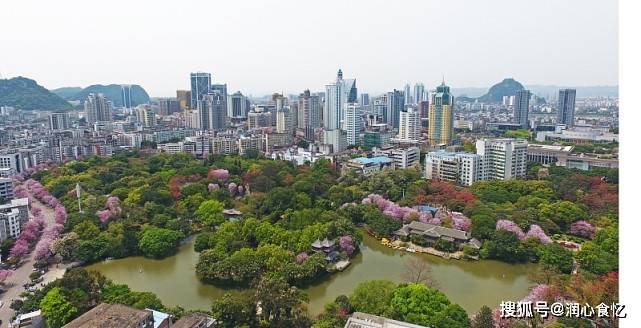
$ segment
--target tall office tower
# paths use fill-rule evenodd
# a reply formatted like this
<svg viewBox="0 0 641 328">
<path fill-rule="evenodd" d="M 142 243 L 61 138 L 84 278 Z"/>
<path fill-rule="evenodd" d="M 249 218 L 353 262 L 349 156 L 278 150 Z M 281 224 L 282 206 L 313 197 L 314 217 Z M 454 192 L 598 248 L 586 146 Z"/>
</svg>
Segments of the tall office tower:
<svg viewBox="0 0 641 328">
<path fill-rule="evenodd" d="M 425 88 L 423 83 L 416 83 L 414 86 L 414 93 L 413 100 L 415 104 L 419 104 L 423 101 L 426 100 L 425 97 Z"/>
<path fill-rule="evenodd" d="M 361 93 L 360 98 L 360 102 L 361 106 L 365 107 L 370 105 L 370 101 L 369 94 L 367 93 Z"/>
<path fill-rule="evenodd" d="M 309 90 L 306 90 L 298 96 L 298 116 L 297 127 L 304 130 L 306 140 L 314 140 L 314 129 L 321 127 L 321 108 L 320 97 L 316 94 L 312 95 Z"/>
<path fill-rule="evenodd" d="M 54 112 L 49 115 L 49 125 L 51 130 L 66 130 L 70 128 L 69 115 L 69 113 L 65 112 Z"/>
<path fill-rule="evenodd" d="M 357 102 L 357 98 L 356 79 L 343 79 L 343 75 L 342 70 L 339 69 L 336 80 L 334 83 L 326 85 L 326 92 L 325 105 L 323 113 L 324 128 L 327 130 L 341 129 L 345 118 L 344 108 L 346 103 L 353 103 Z"/>
<path fill-rule="evenodd" d="M 159 115 L 167 116 L 180 111 L 180 106 L 178 100 L 174 98 L 161 98 L 158 100 L 159 104 Z"/>
<path fill-rule="evenodd" d="M 399 129 L 400 112 L 404 110 L 405 104 L 404 100 L 405 100 L 404 94 L 399 90 L 394 89 L 392 92 L 387 92 L 387 104 L 386 111 L 388 112 L 383 114 L 384 119 L 384 123 L 388 124 L 394 129 Z"/>
<path fill-rule="evenodd" d="M 154 112 L 149 107 L 145 106 L 138 106 L 135 110 L 136 116 L 138 120 L 143 126 L 148 128 L 156 126 L 156 118 Z"/>
<path fill-rule="evenodd" d="M 414 103 L 413 101 L 413 97 L 412 97 L 410 84 L 406 84 L 404 87 L 404 100 L 405 104 L 410 104 Z"/>
<path fill-rule="evenodd" d="M 576 89 L 560 89 L 559 94 L 557 106 L 557 124 L 564 124 L 568 127 L 572 127 L 574 124 L 574 115 L 575 107 Z"/>
<path fill-rule="evenodd" d="M 450 145 L 452 141 L 453 127 L 453 121 L 454 117 L 453 113 L 454 105 L 454 97 L 450 92 L 450 88 L 443 83 L 437 87 L 436 91 L 432 96 L 429 106 L 428 117 L 429 121 L 428 134 L 429 143 L 432 145 L 440 145 L 438 144 Z"/>
<path fill-rule="evenodd" d="M 197 102 L 199 127 L 202 130 L 214 130 L 221 131 L 226 129 L 227 123 L 227 112 L 226 97 L 218 91 L 213 91 L 203 96 L 202 99 Z"/>
<path fill-rule="evenodd" d="M 90 125 L 96 122 L 105 122 L 112 121 L 112 116 L 111 103 L 107 99 L 102 93 L 90 93 L 84 103 L 86 121 L 88 125 Z"/>
<path fill-rule="evenodd" d="M 226 96 L 228 95 L 227 90 L 227 85 L 225 84 L 212 84 L 211 87 L 211 91 L 217 91 Z"/>
<path fill-rule="evenodd" d="M 514 119 L 514 123 L 519 124 L 524 129 L 528 129 L 529 127 L 528 112 L 529 114 L 529 101 L 531 94 L 529 90 L 518 90 L 515 96 L 515 103 L 513 113 Z"/>
<path fill-rule="evenodd" d="M 195 72 L 190 74 L 191 91 L 191 99 L 190 104 L 191 108 L 197 108 L 197 102 L 202 99 L 203 96 L 209 94 L 211 90 L 211 73 Z"/>
<path fill-rule="evenodd" d="M 121 85 L 121 96 L 123 107 L 129 109 L 133 107 L 132 100 L 132 89 L 131 85 Z"/>
<path fill-rule="evenodd" d="M 294 119 L 293 115 L 292 110 L 289 106 L 285 106 L 277 111 L 277 120 L 276 127 L 277 133 L 281 133 L 292 134 L 294 130 Z"/>
<path fill-rule="evenodd" d="M 362 108 L 359 103 L 347 103 L 345 106 L 345 126 L 347 145 L 350 146 L 359 144 L 360 139 L 360 135 L 363 131 Z"/>
<path fill-rule="evenodd" d="M 272 96 L 271 104 L 273 105 L 273 109 L 270 110 L 272 117 L 271 124 L 272 126 L 276 126 L 277 122 L 277 115 L 278 111 L 285 107 L 288 103 L 288 99 L 281 94 L 277 93 L 273 93 Z"/>
<path fill-rule="evenodd" d="M 419 112 L 413 108 L 408 108 L 407 111 L 400 111 L 400 120 L 398 138 L 403 140 L 407 140 L 416 141 L 420 140 L 421 134 L 421 124 Z"/>
<path fill-rule="evenodd" d="M 231 118 L 247 118 L 247 112 L 249 111 L 250 105 L 249 99 L 243 95 L 240 91 L 238 91 L 231 95 L 227 96 L 227 102 L 228 110 L 227 115 Z"/>
<path fill-rule="evenodd" d="M 386 92 L 384 95 L 378 96 L 373 99 L 372 104 L 370 108 L 369 114 L 376 116 L 380 122 L 386 124 L 391 125 L 391 119 L 390 115 L 391 113 L 388 109 L 388 95 Z"/>
<path fill-rule="evenodd" d="M 176 98 L 179 104 L 180 110 L 186 110 L 190 109 L 191 101 L 191 92 L 188 90 L 177 90 L 176 93 Z"/>
<path fill-rule="evenodd" d="M 525 178 L 527 170 L 526 164 L 527 152 L 527 146 L 528 144 L 526 140 L 518 139 L 503 138 L 501 139 L 485 139 L 477 140 L 476 145 L 477 154 L 483 156 L 484 164 L 484 169 L 485 179 L 490 180 L 498 179 L 503 180 L 518 178 Z"/>
</svg>

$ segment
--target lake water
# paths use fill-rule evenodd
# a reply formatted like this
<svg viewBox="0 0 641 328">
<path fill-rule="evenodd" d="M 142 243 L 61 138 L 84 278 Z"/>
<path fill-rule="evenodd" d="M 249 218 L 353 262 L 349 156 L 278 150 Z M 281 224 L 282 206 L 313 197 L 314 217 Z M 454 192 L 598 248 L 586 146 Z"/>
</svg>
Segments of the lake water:
<svg viewBox="0 0 641 328">
<path fill-rule="evenodd" d="M 426 254 L 415 254 L 394 250 L 381 245 L 377 240 L 366 234 L 360 252 L 345 271 L 336 273 L 323 280 L 303 289 L 309 296 L 309 312 L 315 315 L 321 313 L 324 305 L 342 294 L 349 295 L 356 285 L 366 280 L 383 279 L 401 282 L 404 269 L 404 261 L 410 257 L 417 257 L 430 263 L 433 277 L 439 289 L 443 291 L 451 301 L 460 304 L 472 317 L 483 304 L 494 308 L 503 300 L 512 300 L 517 301 L 528 294 L 528 290 L 533 284 L 528 278 L 528 273 L 537 267 L 533 264 L 510 264 L 488 260 L 477 261 L 449 260 Z M 182 245 L 176 255 L 160 260 L 136 257 L 105 261 L 88 266 L 88 269 L 97 270 L 116 282 L 129 285 L 133 290 L 154 292 L 168 306 L 179 305 L 187 309 L 195 309 L 210 310 L 211 301 L 227 292 L 238 293 L 241 289 L 226 289 L 202 283 L 196 278 L 195 267 L 198 260 L 198 253 L 193 250 L 193 239 Z"/>
</svg>

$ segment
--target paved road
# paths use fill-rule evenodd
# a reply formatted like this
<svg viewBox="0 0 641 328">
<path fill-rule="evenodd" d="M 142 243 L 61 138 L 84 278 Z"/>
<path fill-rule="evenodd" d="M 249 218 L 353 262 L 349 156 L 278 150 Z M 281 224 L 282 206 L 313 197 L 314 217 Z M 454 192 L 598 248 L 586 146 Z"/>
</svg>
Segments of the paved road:
<svg viewBox="0 0 641 328">
<path fill-rule="evenodd" d="M 2 307 L 0 307 L 0 320 L 2 320 L 0 327 L 7 327 L 10 320 L 14 313 L 14 311 L 9 307 L 13 299 L 19 298 L 20 294 L 24 291 L 24 284 L 30 281 L 29 276 L 33 271 L 34 265 L 34 251 L 23 261 L 23 263 L 11 276 L 6 279 L 4 289 L 7 291 L 0 296 L 0 300 L 2 301 Z M 41 208 L 47 226 L 53 224 L 54 220 L 54 213 L 52 209 L 36 201 L 30 203 L 31 208 L 36 207 Z M 54 272 L 48 272 L 44 278 L 45 281 L 51 281 L 52 276 L 60 276 L 59 270 L 51 270 Z"/>
</svg>

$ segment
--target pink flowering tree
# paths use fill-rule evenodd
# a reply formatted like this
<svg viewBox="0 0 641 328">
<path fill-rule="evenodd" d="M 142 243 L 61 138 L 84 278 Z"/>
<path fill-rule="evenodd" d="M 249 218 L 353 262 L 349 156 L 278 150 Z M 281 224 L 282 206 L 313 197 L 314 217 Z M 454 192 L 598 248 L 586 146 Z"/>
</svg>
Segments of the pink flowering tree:
<svg viewBox="0 0 641 328">
<path fill-rule="evenodd" d="M 592 238 L 596 230 L 596 229 L 593 225 L 588 222 L 584 220 L 583 220 L 572 223 L 570 227 L 570 234 L 590 239 Z"/>
<path fill-rule="evenodd" d="M 353 253 L 355 249 L 354 242 L 352 237 L 348 235 L 344 235 L 346 236 L 341 236 L 339 239 L 339 245 L 341 250 L 346 252 L 350 257 Z"/>
<path fill-rule="evenodd" d="M 27 240 L 23 239 L 18 239 L 10 251 L 10 256 L 16 258 L 21 258 L 26 255 L 29 251 L 29 246 Z"/>
<path fill-rule="evenodd" d="M 453 228 L 461 230 L 468 231 L 471 227 L 471 220 L 461 213 L 457 212 L 453 212 L 451 213 L 451 217 L 453 224 Z"/>
<path fill-rule="evenodd" d="M 228 185 L 228 189 L 230 193 L 232 196 L 236 196 L 236 195 L 238 191 L 238 187 L 236 183 L 232 182 Z"/>
<path fill-rule="evenodd" d="M 111 213 L 109 210 L 105 209 L 106 210 L 98 210 L 96 213 L 96 214 L 99 219 L 101 223 L 105 223 L 110 219 Z"/>
<path fill-rule="evenodd" d="M 519 239 L 523 239 L 525 236 L 524 232 L 522 230 L 517 224 L 512 221 L 508 220 L 498 220 L 496 224 L 496 230 L 505 230 L 514 233 Z"/>
<path fill-rule="evenodd" d="M 0 271 L 0 283 L 4 282 L 8 277 L 12 275 L 13 271 L 12 270 L 8 270 L 2 269 Z"/>
<path fill-rule="evenodd" d="M 228 170 L 222 169 L 216 169 L 209 172 L 209 178 L 212 180 L 216 181 L 223 182 L 228 180 L 230 175 L 229 174 Z"/>
<path fill-rule="evenodd" d="M 54 219 L 56 223 L 63 223 L 67 221 L 68 216 L 65 206 L 60 204 L 61 205 L 56 206 L 54 212 Z"/>
<path fill-rule="evenodd" d="M 540 226 L 536 225 L 531 225 L 528 232 L 527 233 L 524 238 L 524 239 L 533 238 L 538 239 L 541 243 L 546 244 L 552 243 L 552 239 L 546 235 L 542 228 Z"/>
<path fill-rule="evenodd" d="M 309 255 L 305 252 L 300 252 L 296 257 L 296 262 L 299 264 L 301 264 L 305 262 L 309 257 Z"/>
<path fill-rule="evenodd" d="M 118 197 L 114 196 L 110 196 L 107 200 L 105 205 L 106 207 L 109 211 L 111 215 L 111 217 L 117 217 L 121 215 L 122 213 L 122 209 L 120 205 L 120 200 Z"/>
<path fill-rule="evenodd" d="M 210 193 L 216 191 L 220 189 L 220 186 L 217 184 L 213 183 L 209 183 L 208 186 L 208 190 Z"/>
</svg>

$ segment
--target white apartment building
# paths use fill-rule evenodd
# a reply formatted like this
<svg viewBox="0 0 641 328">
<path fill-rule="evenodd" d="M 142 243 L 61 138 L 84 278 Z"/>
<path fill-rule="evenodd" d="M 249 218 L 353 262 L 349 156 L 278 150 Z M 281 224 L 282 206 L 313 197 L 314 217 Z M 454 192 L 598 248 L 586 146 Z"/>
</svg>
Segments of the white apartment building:
<svg viewBox="0 0 641 328">
<path fill-rule="evenodd" d="M 13 184 L 11 178 L 0 178 L 0 200 L 3 200 L 8 201 L 14 198 Z"/>
<path fill-rule="evenodd" d="M 7 203 L 0 206 L 0 241 L 10 238 L 16 239 L 19 235 L 21 231 L 21 226 L 28 221 L 29 202 L 29 198 L 21 198 L 19 199 L 14 199 Z"/>
<path fill-rule="evenodd" d="M 481 155 L 469 153 L 458 152 L 434 151 L 427 154 L 425 158 L 425 175 L 427 179 L 432 180 L 447 181 L 467 186 L 472 185 L 475 181 L 485 180 L 483 158 Z"/>
<path fill-rule="evenodd" d="M 363 128 L 362 111 L 362 107 L 357 103 L 350 103 L 345 105 L 345 129 L 347 133 L 347 145 L 350 146 L 359 144 L 360 138 Z"/>
<path fill-rule="evenodd" d="M 505 138 L 499 139 L 487 139 L 477 140 L 476 144 L 477 154 L 482 156 L 486 180 L 492 180 L 496 179 L 503 180 L 519 178 L 525 178 L 527 171 L 526 165 L 527 149 L 528 144 L 526 140 Z"/>
<path fill-rule="evenodd" d="M 404 140 L 419 141 L 421 137 L 421 128 L 420 113 L 413 108 L 408 108 L 408 111 L 401 111 L 399 121 L 399 128 L 398 139 Z"/>
</svg>

